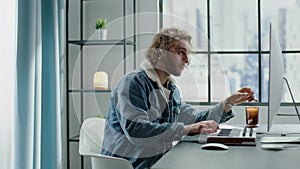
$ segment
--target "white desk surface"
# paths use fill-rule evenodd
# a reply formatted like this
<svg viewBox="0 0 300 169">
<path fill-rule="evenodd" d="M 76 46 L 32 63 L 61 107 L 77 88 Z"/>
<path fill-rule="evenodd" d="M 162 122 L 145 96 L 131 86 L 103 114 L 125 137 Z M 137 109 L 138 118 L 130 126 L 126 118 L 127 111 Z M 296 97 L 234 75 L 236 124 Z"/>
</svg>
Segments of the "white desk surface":
<svg viewBox="0 0 300 169">
<path fill-rule="evenodd" d="M 262 150 L 261 148 L 260 137 L 265 136 L 263 134 L 258 137 L 256 146 L 229 146 L 229 149 L 224 151 L 210 150 L 203 150 L 200 148 L 202 144 L 187 142 L 182 142 L 178 144 L 172 149 L 163 156 L 151 169 L 197 169 L 201 168 L 206 169 L 298 169 L 300 168 L 300 144 L 297 144 L 299 147 L 289 148 L 280 151 L 268 150 Z M 295 133 L 300 132 L 300 124 L 293 124 L 291 125 L 274 125 L 272 128 L 271 133 Z M 292 134 L 285 137 L 292 136 L 300 136 L 300 134 L 296 135 Z M 263 127 L 260 128 L 264 131 Z"/>
</svg>

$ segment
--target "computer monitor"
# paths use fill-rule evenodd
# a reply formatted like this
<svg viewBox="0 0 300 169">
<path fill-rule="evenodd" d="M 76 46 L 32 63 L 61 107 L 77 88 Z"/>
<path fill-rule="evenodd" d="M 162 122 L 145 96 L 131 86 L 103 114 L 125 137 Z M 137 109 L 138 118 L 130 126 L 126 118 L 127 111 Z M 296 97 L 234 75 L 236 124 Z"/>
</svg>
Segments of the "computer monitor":
<svg viewBox="0 0 300 169">
<path fill-rule="evenodd" d="M 281 101 L 281 97 L 283 86 L 283 76 L 284 78 L 283 71 L 283 61 L 282 52 L 278 38 L 277 32 L 276 32 L 274 28 L 273 29 L 271 23 L 270 26 L 270 45 L 269 66 L 269 79 L 268 100 L 268 110 L 267 127 L 267 131 L 268 133 L 272 125 L 274 117 L 275 117 L 279 109 Z"/>
</svg>

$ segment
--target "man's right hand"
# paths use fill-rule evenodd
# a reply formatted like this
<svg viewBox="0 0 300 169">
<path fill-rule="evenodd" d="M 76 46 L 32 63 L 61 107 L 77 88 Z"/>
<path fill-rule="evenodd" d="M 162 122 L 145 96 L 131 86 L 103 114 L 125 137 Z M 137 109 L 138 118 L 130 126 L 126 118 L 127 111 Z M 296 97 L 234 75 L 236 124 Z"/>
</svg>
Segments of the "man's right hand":
<svg viewBox="0 0 300 169">
<path fill-rule="evenodd" d="M 214 122 L 216 121 L 210 120 L 208 121 L 203 121 L 196 123 L 188 125 L 185 125 L 183 131 L 184 135 L 194 135 L 204 133 L 212 133 L 216 132 L 219 128 L 218 123 Z"/>
</svg>

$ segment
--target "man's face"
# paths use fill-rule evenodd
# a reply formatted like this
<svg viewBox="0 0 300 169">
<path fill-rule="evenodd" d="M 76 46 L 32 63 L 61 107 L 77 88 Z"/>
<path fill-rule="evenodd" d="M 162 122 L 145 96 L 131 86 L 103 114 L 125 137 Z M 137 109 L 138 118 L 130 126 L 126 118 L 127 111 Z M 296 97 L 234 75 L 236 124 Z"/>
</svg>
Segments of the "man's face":
<svg viewBox="0 0 300 169">
<path fill-rule="evenodd" d="M 189 55 L 191 48 L 191 47 L 188 41 L 184 40 L 180 41 L 177 41 L 173 43 L 171 49 L 170 47 L 170 51 L 166 51 L 167 54 L 164 57 L 163 55 L 162 62 L 165 64 L 162 66 L 164 71 L 175 76 L 180 76 L 182 73 L 184 69 L 189 62 Z"/>
</svg>

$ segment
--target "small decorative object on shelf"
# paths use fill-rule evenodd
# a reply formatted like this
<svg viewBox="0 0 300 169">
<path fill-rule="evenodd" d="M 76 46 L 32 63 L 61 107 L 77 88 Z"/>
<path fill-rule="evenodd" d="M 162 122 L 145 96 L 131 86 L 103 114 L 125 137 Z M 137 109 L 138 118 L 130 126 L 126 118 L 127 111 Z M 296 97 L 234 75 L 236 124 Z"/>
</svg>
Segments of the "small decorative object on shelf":
<svg viewBox="0 0 300 169">
<path fill-rule="evenodd" d="M 101 112 L 99 113 L 98 113 L 97 117 L 100 118 L 105 119 L 106 118 Z"/>
<path fill-rule="evenodd" d="M 94 88 L 97 90 L 107 90 L 108 88 L 108 77 L 107 73 L 103 71 L 98 71 L 100 72 L 96 72 L 94 75 Z"/>
<path fill-rule="evenodd" d="M 96 29 L 95 33 L 96 37 L 96 40 L 106 40 L 107 38 L 107 19 L 97 19 L 96 22 Z"/>
</svg>

